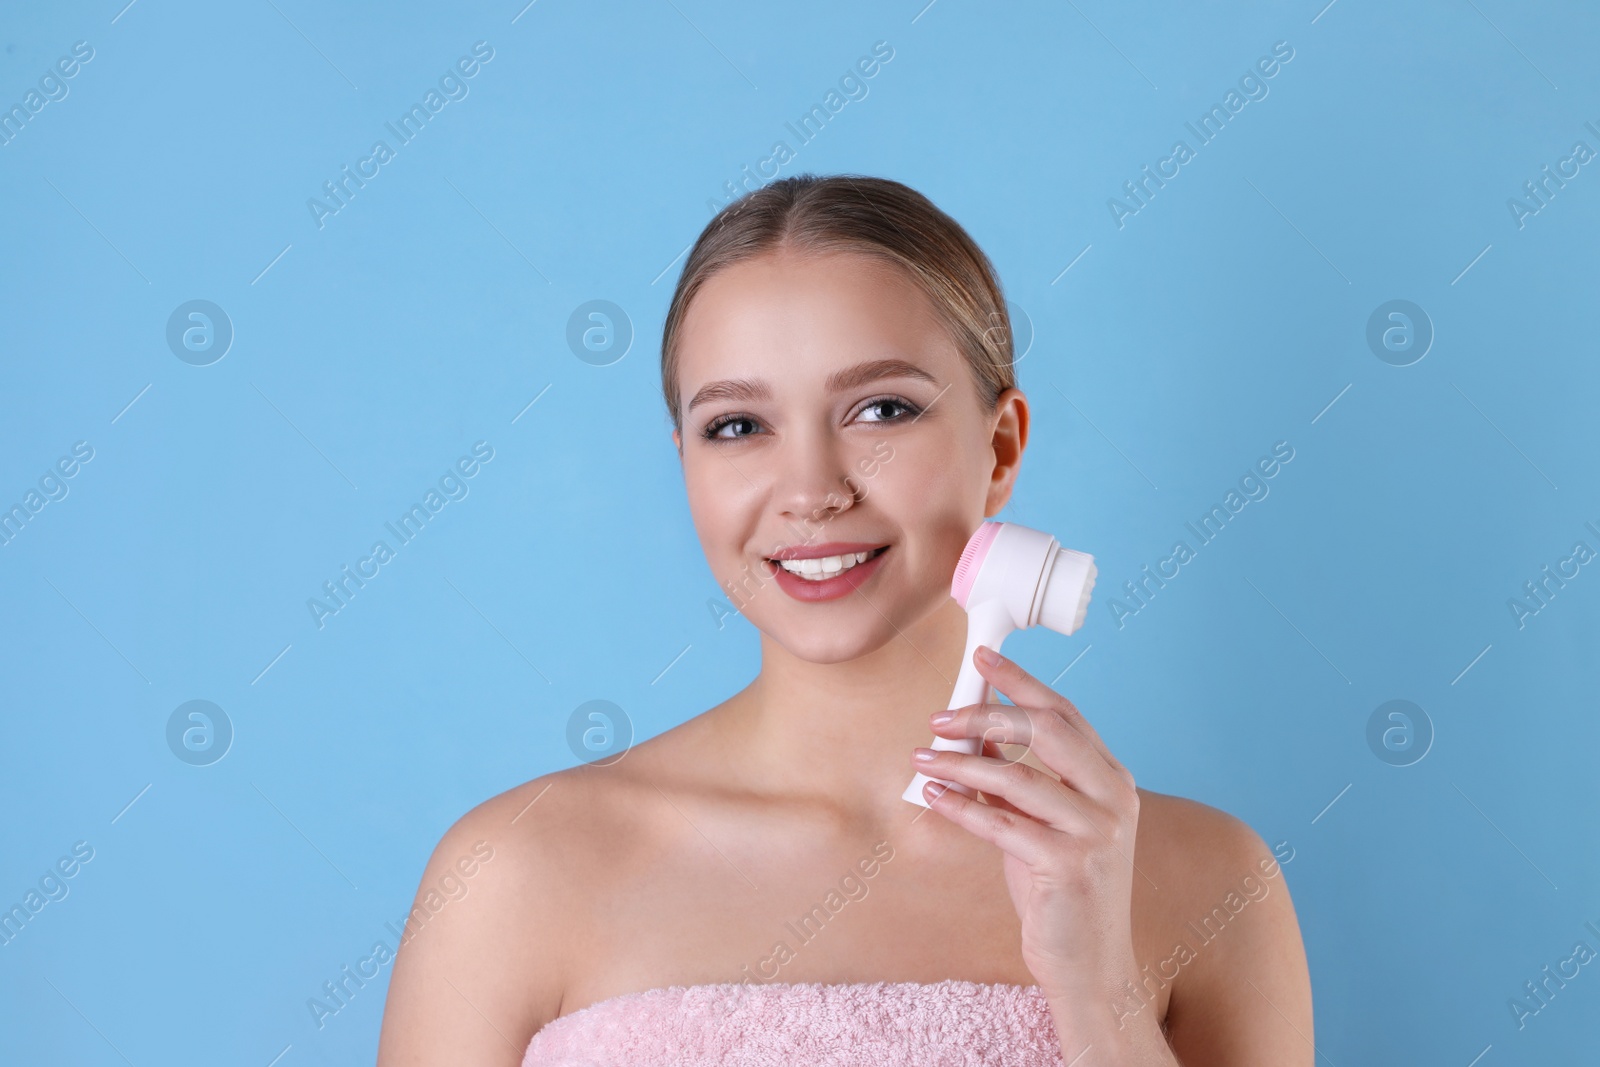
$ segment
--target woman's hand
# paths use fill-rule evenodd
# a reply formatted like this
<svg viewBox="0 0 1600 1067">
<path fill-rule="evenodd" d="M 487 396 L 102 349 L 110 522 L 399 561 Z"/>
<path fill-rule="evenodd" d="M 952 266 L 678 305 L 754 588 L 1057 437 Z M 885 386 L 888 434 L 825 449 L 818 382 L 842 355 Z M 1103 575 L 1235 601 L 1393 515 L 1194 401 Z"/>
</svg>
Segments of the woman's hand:
<svg viewBox="0 0 1600 1067">
<path fill-rule="evenodd" d="M 1131 911 L 1134 847 L 1140 804 L 1133 778 L 1071 702 L 998 653 L 980 646 L 973 659 L 983 678 L 1017 705 L 978 704 L 930 716 L 935 734 L 947 738 L 983 738 L 982 756 L 917 748 L 912 764 L 924 774 L 969 786 L 985 794 L 985 804 L 931 782 L 923 786 L 932 810 L 1004 851 L 1004 874 L 1021 923 L 1022 957 L 1050 1004 L 1068 1061 L 1088 1044 L 1100 1046 L 1102 1057 L 1114 1048 L 1125 1050 L 1127 1057 L 1094 1061 L 1173 1063 L 1153 1012 L 1142 1013 L 1119 1030 L 1115 1001 L 1135 974 Z M 1004 758 L 996 744 L 1026 744 L 1055 775 Z"/>
</svg>

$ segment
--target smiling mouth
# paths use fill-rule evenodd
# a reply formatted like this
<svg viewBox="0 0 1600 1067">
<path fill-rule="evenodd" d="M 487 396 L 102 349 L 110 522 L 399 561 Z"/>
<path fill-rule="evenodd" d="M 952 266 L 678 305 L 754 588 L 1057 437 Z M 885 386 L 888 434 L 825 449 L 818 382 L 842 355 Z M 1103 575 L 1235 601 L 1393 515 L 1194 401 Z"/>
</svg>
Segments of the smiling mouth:
<svg viewBox="0 0 1600 1067">
<path fill-rule="evenodd" d="M 809 559 L 768 559 L 768 562 L 780 567 L 796 577 L 809 581 L 822 581 L 836 577 L 849 571 L 860 564 L 875 558 L 888 550 L 888 545 L 867 551 Z"/>
</svg>

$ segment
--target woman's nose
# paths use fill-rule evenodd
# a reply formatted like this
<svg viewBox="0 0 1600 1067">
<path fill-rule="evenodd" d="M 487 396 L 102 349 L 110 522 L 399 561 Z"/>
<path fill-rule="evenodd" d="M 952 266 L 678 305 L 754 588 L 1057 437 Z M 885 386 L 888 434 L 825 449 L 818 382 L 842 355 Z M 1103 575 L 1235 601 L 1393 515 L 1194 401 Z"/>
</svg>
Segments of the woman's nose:
<svg viewBox="0 0 1600 1067">
<path fill-rule="evenodd" d="M 815 521 L 827 519 L 854 506 L 860 495 L 860 482 L 837 442 L 791 440 L 785 449 L 786 455 L 775 472 L 774 496 L 785 518 Z"/>
</svg>

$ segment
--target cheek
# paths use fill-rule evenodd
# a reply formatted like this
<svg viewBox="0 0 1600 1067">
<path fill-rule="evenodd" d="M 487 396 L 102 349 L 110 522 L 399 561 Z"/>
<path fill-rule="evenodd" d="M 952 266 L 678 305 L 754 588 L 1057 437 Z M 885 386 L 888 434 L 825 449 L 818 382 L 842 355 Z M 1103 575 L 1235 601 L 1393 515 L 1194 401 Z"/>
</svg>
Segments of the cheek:
<svg viewBox="0 0 1600 1067">
<path fill-rule="evenodd" d="M 737 564 L 745 541 L 751 532 L 751 516 L 747 515 L 750 487 L 731 465 L 716 457 L 705 463 L 703 456 L 685 465 L 685 487 L 692 520 L 707 559 L 719 580 L 727 576 L 723 572 L 732 563 Z"/>
<path fill-rule="evenodd" d="M 876 474 L 864 479 L 871 492 L 878 492 L 885 503 L 893 501 L 894 514 L 932 516 L 953 511 L 963 513 L 974 506 L 981 508 L 984 488 L 981 477 L 968 455 L 946 447 L 928 448 L 925 442 L 907 441 L 896 445 L 892 458 L 879 462 Z"/>
<path fill-rule="evenodd" d="M 930 589 L 941 588 L 947 591 L 949 580 L 970 536 L 983 519 L 984 485 L 970 462 L 947 451 L 927 452 L 897 446 L 895 457 L 880 467 L 876 476 L 867 480 L 870 495 L 867 506 L 891 518 L 903 535 L 902 554 L 906 574 L 916 576 L 919 586 L 925 578 Z"/>
</svg>

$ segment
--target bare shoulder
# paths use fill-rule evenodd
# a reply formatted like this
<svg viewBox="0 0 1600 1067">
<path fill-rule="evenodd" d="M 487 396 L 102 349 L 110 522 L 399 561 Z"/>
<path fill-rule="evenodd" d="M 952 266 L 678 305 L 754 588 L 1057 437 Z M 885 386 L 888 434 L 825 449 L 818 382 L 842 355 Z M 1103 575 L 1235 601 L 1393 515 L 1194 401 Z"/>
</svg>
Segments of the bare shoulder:
<svg viewBox="0 0 1600 1067">
<path fill-rule="evenodd" d="M 573 947 L 568 918 L 585 913 L 585 891 L 602 867 L 602 842 L 615 849 L 625 820 L 615 818 L 610 789 L 599 788 L 593 768 L 578 766 L 541 776 L 487 799 L 461 816 L 440 838 L 424 869 L 394 967 L 380 1036 L 379 1067 L 404 1067 L 448 1061 L 517 1065 L 532 1034 L 559 1013 Z"/>
<path fill-rule="evenodd" d="M 1140 817 L 1137 846 L 1142 852 L 1148 840 L 1153 861 L 1171 865 L 1180 870 L 1195 872 L 1204 882 L 1206 873 L 1243 875 L 1245 866 L 1256 866 L 1260 860 L 1273 860 L 1274 852 L 1251 826 L 1228 812 L 1188 798 L 1156 792 L 1139 787 Z"/>
<path fill-rule="evenodd" d="M 1274 850 L 1248 823 L 1225 811 L 1191 799 L 1139 789 L 1140 813 L 1134 861 L 1148 880 L 1135 879 L 1147 893 L 1151 914 L 1162 917 L 1161 929 L 1180 929 L 1211 914 L 1216 906 L 1237 908 L 1229 916 L 1243 914 L 1240 902 L 1257 905 L 1276 895 L 1278 903 L 1256 909 L 1257 914 L 1268 911 L 1286 912 L 1293 921 L 1293 908 L 1286 888 L 1275 894 L 1272 890 L 1283 885 L 1282 863 L 1294 856 L 1286 841 Z"/>
<path fill-rule="evenodd" d="M 392 977 L 380 1037 L 378 1067 L 410 1067 L 443 1062 L 465 1062 L 516 1067 L 532 1035 L 563 1012 L 565 999 L 595 948 L 593 915 L 614 912 L 640 859 L 657 853 L 661 828 L 660 785 L 669 781 L 684 745 L 693 745 L 703 724 L 696 718 L 633 746 L 617 762 L 581 764 L 540 776 L 483 801 L 457 819 L 438 841 L 423 872 Z"/>
<path fill-rule="evenodd" d="M 1282 867 L 1295 856 L 1288 841 L 1271 846 L 1246 822 L 1224 811 L 1190 799 L 1140 789 L 1140 821 L 1133 860 L 1149 881 L 1136 876 L 1136 898 L 1144 896 L 1149 924 L 1156 933 L 1148 959 L 1138 959 L 1144 983 L 1171 983 L 1166 1022 L 1170 1041 L 1182 1062 L 1199 1064 L 1245 1062 L 1312 1064 L 1310 984 L 1302 937 Z"/>
</svg>

